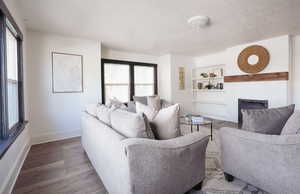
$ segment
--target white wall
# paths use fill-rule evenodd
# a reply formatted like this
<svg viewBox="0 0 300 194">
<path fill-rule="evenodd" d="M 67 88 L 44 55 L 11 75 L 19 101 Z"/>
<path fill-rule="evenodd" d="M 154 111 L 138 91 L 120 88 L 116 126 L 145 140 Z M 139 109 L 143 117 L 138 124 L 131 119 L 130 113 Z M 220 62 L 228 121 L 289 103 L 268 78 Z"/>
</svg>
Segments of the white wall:
<svg viewBox="0 0 300 194">
<path fill-rule="evenodd" d="M 225 103 L 223 105 L 215 104 L 197 105 L 196 107 L 202 114 L 215 117 L 221 119 L 237 122 L 238 98 L 243 98 L 265 100 L 269 100 L 269 107 L 277 107 L 287 105 L 289 102 L 289 85 L 288 81 L 269 81 L 267 82 L 251 82 L 229 83 L 224 84 L 225 94 L 217 94 L 213 93 L 208 95 L 205 94 L 197 98 L 205 100 L 218 97 L 213 100 L 218 100 Z M 225 64 L 225 75 L 241 75 L 245 74 L 237 67 L 237 58 L 240 52 L 249 45 L 256 45 L 256 44 L 264 46 L 270 52 L 270 62 L 266 69 L 260 73 L 277 72 L 285 72 L 290 70 L 290 43 L 289 36 L 282 36 L 270 39 L 237 46 L 229 48 L 224 51 L 209 56 L 199 57 L 195 60 L 198 66 L 209 65 Z M 216 95 L 214 96 L 208 96 L 210 95 Z"/>
<path fill-rule="evenodd" d="M 191 99 L 192 93 L 191 70 L 194 64 L 194 59 L 193 57 L 178 55 L 171 55 L 171 81 L 172 85 L 171 94 L 171 101 L 174 103 L 179 103 L 181 106 L 181 114 L 193 113 L 194 111 L 192 101 Z M 180 91 L 179 86 L 179 68 L 184 66 L 185 70 L 185 89 Z"/>
<path fill-rule="evenodd" d="M 6 194 L 10 192 L 14 184 L 20 169 L 28 151 L 30 147 L 30 136 L 28 126 L 18 137 L 8 150 L 0 161 L 0 193 Z M 27 43 L 25 27 L 22 19 L 19 14 L 20 12 L 14 0 L 4 0 L 4 1 L 14 18 L 16 22 L 21 29 L 24 36 L 24 40 L 23 43 L 25 47 Z M 28 115 L 27 104 L 27 100 L 28 100 L 27 96 L 28 92 L 26 84 L 27 80 L 26 61 L 26 49 L 24 49 L 24 70 L 25 92 L 25 115 L 26 119 L 29 119 Z"/>
<path fill-rule="evenodd" d="M 28 73 L 29 107 L 30 125 L 33 143 L 38 143 L 81 135 L 80 118 L 81 113 L 86 104 L 99 102 L 101 98 L 101 70 L 100 66 L 101 54 L 101 45 L 100 41 L 96 41 L 81 39 L 66 37 L 38 32 L 28 31 L 27 38 L 30 43 L 27 47 L 28 52 L 27 69 Z M 52 74 L 51 51 L 83 55 L 83 71 L 84 93 L 52 93 Z"/>
<path fill-rule="evenodd" d="M 293 81 L 292 85 L 293 89 L 292 95 L 293 93 L 293 99 L 292 97 L 293 103 L 297 104 L 296 105 L 296 109 L 300 109 L 300 35 L 298 35 L 293 37 L 293 74 L 292 79 L 293 77 Z"/>
<path fill-rule="evenodd" d="M 164 99 L 168 101 L 171 101 L 172 95 L 172 91 L 171 72 L 171 55 L 169 54 L 161 56 L 158 59 L 158 93 L 162 99 Z"/>
<path fill-rule="evenodd" d="M 149 63 L 153 63 L 157 64 L 158 60 L 158 57 L 156 56 L 149 55 L 137 53 L 121 51 L 111 49 L 103 47 L 102 46 L 101 52 L 101 56 L 102 58 L 120 60 L 129 61 L 140 62 Z"/>
<path fill-rule="evenodd" d="M 178 55 L 170 54 L 166 54 L 158 58 L 158 85 L 159 85 L 158 89 L 160 97 L 173 103 L 179 103 L 181 106 L 181 114 L 189 113 L 193 112 L 191 97 L 192 93 L 191 88 L 192 88 L 191 79 L 191 69 L 194 64 L 194 58 L 192 57 Z M 185 90 L 179 90 L 179 67 L 185 67 Z"/>
</svg>

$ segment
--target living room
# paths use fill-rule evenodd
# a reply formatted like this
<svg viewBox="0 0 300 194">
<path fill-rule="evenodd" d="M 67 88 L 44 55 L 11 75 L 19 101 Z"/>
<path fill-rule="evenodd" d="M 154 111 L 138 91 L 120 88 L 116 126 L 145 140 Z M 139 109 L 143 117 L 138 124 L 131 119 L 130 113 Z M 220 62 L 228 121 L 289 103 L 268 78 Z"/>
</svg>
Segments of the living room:
<svg viewBox="0 0 300 194">
<path fill-rule="evenodd" d="M 22 0 L 0 0 L 1 31 L 0 46 L 1 127 L 0 132 L 0 193 L 188 193 L 211 194 L 227 193 L 292 194 L 300 193 L 300 157 L 299 117 L 300 101 L 300 34 L 300 1 L 295 0 L 253 1 L 195 1 L 150 1 L 142 0 L 126 1 L 114 0 L 110 1 Z"/>
</svg>

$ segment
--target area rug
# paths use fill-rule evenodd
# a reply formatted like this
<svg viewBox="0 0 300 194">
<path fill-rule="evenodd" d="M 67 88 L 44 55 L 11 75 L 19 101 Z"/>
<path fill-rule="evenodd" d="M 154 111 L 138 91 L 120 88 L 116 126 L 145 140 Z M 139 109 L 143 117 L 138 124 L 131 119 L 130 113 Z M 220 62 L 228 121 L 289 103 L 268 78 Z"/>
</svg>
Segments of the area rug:
<svg viewBox="0 0 300 194">
<path fill-rule="evenodd" d="M 213 132 L 213 141 L 209 141 L 207 149 L 206 158 L 206 178 L 203 184 L 202 191 L 192 191 L 191 194 L 268 194 L 268 193 L 257 188 L 240 180 L 236 179 L 232 182 L 228 182 L 225 180 L 221 164 L 220 144 L 218 132 L 220 130 L 214 127 Z M 201 127 L 199 132 L 209 135 L 210 133 L 210 129 L 205 127 Z M 183 134 L 190 133 L 190 128 L 182 125 L 181 129 Z"/>
</svg>

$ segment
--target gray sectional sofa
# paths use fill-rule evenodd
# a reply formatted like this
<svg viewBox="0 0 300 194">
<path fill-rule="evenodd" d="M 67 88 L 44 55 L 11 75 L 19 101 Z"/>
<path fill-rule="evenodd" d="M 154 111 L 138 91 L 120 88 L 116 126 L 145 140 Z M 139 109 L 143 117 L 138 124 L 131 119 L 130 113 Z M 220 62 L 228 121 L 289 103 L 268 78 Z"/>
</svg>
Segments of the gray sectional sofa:
<svg viewBox="0 0 300 194">
<path fill-rule="evenodd" d="M 121 134 L 117 128 L 121 128 L 127 126 L 133 126 L 132 124 L 126 125 L 125 117 L 128 118 L 135 113 L 124 112 L 120 111 L 117 115 L 113 113 L 105 119 L 112 123 L 105 123 L 89 113 L 84 112 L 82 116 L 82 144 L 92 164 L 99 175 L 108 192 L 112 194 L 181 194 L 186 192 L 195 187 L 198 189 L 205 177 L 205 155 L 209 137 L 200 133 L 195 133 L 167 140 L 157 140 L 144 137 L 132 138 Z"/>
<path fill-rule="evenodd" d="M 279 111 L 270 110 L 274 112 L 270 115 L 268 109 L 262 112 L 257 111 L 250 113 L 255 115 L 256 119 L 246 118 L 250 122 L 257 120 L 261 120 L 256 127 L 254 123 L 251 124 L 254 129 L 250 130 L 242 130 L 231 128 L 222 128 L 220 132 L 221 144 L 222 161 L 226 179 L 231 182 L 235 177 L 247 182 L 272 194 L 296 194 L 300 193 L 300 112 L 296 111 L 291 117 L 288 109 L 292 109 L 289 106 L 285 114 L 282 109 Z M 273 122 L 272 130 L 267 126 Z M 258 128 L 264 128 L 262 133 Z M 270 131 L 274 133 L 275 132 L 277 134 L 270 134 Z M 274 129 L 279 127 L 280 131 Z M 268 119 L 264 118 L 267 114 Z"/>
</svg>

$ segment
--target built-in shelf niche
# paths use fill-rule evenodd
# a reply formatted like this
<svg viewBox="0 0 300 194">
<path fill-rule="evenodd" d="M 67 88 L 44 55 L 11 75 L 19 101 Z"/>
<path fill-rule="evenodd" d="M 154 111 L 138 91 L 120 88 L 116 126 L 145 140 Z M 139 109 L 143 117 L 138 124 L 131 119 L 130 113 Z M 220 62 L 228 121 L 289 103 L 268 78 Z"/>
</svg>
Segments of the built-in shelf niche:
<svg viewBox="0 0 300 194">
<path fill-rule="evenodd" d="M 192 88 L 193 92 L 224 92 L 224 65 L 214 65 L 210 66 L 204 66 L 196 67 L 192 69 Z M 206 78 L 203 74 L 207 75 L 207 77 Z M 211 75 L 213 74 L 214 76 Z"/>
</svg>

